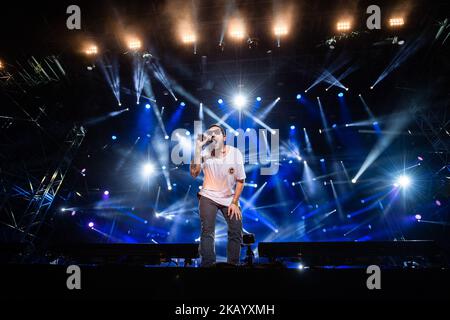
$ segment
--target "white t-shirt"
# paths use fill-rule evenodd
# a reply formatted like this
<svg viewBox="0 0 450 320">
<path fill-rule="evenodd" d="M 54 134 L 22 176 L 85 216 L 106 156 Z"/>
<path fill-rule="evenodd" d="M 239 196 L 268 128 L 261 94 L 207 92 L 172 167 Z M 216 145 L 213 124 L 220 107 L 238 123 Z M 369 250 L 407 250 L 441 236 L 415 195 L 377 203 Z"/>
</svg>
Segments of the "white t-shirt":
<svg viewBox="0 0 450 320">
<path fill-rule="evenodd" d="M 243 156 L 239 149 L 231 146 L 226 146 L 227 150 L 225 157 L 219 158 L 206 155 L 201 166 L 203 170 L 204 176 L 203 186 L 199 194 L 212 200 L 221 205 L 228 206 L 231 204 L 234 193 L 234 188 L 236 184 L 236 180 L 241 180 L 246 178 Z"/>
</svg>

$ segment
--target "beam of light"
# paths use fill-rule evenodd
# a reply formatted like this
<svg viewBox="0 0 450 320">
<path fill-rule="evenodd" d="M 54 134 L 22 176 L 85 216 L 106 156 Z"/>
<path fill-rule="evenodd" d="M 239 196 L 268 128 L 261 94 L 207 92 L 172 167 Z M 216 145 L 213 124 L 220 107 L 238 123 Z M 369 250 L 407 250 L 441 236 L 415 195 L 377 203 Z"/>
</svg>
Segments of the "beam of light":
<svg viewBox="0 0 450 320">
<path fill-rule="evenodd" d="M 115 169 L 116 172 L 120 170 L 127 160 L 128 160 L 132 153 L 135 147 L 140 139 L 140 137 L 137 137 L 134 142 L 132 146 L 125 152 L 118 162 L 118 163 Z"/>
<path fill-rule="evenodd" d="M 385 149 L 389 147 L 394 140 L 399 134 L 386 134 L 377 141 L 375 145 L 369 153 L 355 176 L 353 177 L 352 182 L 356 182 L 360 177 L 370 166 L 382 153 Z M 410 120 L 411 116 L 407 113 L 401 113 L 391 117 L 387 126 L 391 130 L 395 132 L 402 130 L 407 124 Z"/>
<path fill-rule="evenodd" d="M 210 109 L 206 106 L 203 106 L 204 112 L 212 118 L 219 124 L 224 127 L 232 133 L 234 133 L 238 132 L 234 129 L 223 120 Z"/>
<path fill-rule="evenodd" d="M 120 86 L 119 67 L 117 59 L 110 60 L 105 54 L 101 59 L 100 57 L 98 64 L 101 70 L 117 101 L 119 106 L 121 105 L 120 96 Z"/>
<path fill-rule="evenodd" d="M 347 87 L 346 87 L 332 74 L 328 70 L 324 70 L 324 74 L 325 76 L 322 80 L 328 83 L 332 86 L 337 86 L 345 90 L 347 90 Z M 325 90 L 328 91 L 328 88 Z"/>
<path fill-rule="evenodd" d="M 387 192 L 383 191 L 381 194 L 379 193 L 371 197 L 367 198 L 368 200 L 364 201 L 366 202 L 374 199 L 372 198 L 374 197 L 378 198 L 373 202 L 367 206 L 361 209 L 352 212 L 347 215 L 347 218 L 351 219 L 366 212 L 368 212 L 378 207 L 379 207 L 379 203 L 385 199 L 387 197 L 395 192 L 395 189 L 391 189 Z"/>
<path fill-rule="evenodd" d="M 312 146 L 310 141 L 309 136 L 307 132 L 306 128 L 303 128 L 305 142 L 306 146 L 306 150 L 308 153 L 309 154 L 313 154 L 313 151 Z"/>
<path fill-rule="evenodd" d="M 319 97 L 317 97 L 318 104 L 321 118 L 322 124 L 325 130 L 325 135 L 328 145 L 332 148 L 333 148 L 331 136 L 327 129 L 329 128 L 327 121 L 322 105 L 321 101 Z"/>
<path fill-rule="evenodd" d="M 226 4 L 224 20 L 223 26 L 219 40 L 219 46 L 223 46 L 225 36 L 226 32 L 228 29 L 231 18 L 232 15 L 235 10 L 235 2 L 233 1 L 227 1 Z"/>
<path fill-rule="evenodd" d="M 248 201 L 247 201 L 242 210 L 242 214 L 243 213 L 251 206 L 253 206 L 254 203 L 260 195 L 267 184 L 267 182 L 263 182 L 265 183 L 255 192 L 254 193 Z"/>
<path fill-rule="evenodd" d="M 161 186 L 158 186 L 158 189 L 157 194 L 155 198 L 154 209 L 156 213 L 158 210 L 159 201 L 160 197 L 161 190 Z"/>
<path fill-rule="evenodd" d="M 280 100 L 279 96 L 262 110 L 260 116 L 259 114 L 259 118 L 262 122 L 268 116 L 271 111 Z"/>
<path fill-rule="evenodd" d="M 346 178 L 349 184 L 351 181 L 351 180 L 347 170 L 345 166 L 343 161 L 340 161 L 340 163 L 342 167 Z"/>
<path fill-rule="evenodd" d="M 366 102 L 365 101 L 361 94 L 358 95 L 363 105 L 365 110 L 369 116 L 370 117 L 370 121 L 375 121 L 375 117 L 373 113 L 370 109 Z"/>
<path fill-rule="evenodd" d="M 136 97 L 136 101 L 138 105 L 140 102 L 141 94 L 144 87 L 145 81 L 149 81 L 147 76 L 145 72 L 145 66 L 144 64 L 145 60 L 140 57 L 141 56 L 137 55 L 133 56 L 133 80 Z"/>
<path fill-rule="evenodd" d="M 407 45 L 398 47 L 400 48 L 398 52 L 372 85 L 370 88 L 372 89 L 381 81 L 385 78 L 392 72 L 396 69 L 403 63 L 411 56 L 421 47 L 424 45 L 425 41 L 423 34 L 420 34 L 415 40 L 408 43 Z"/>
<path fill-rule="evenodd" d="M 351 66 L 346 69 L 343 73 L 336 78 L 337 82 L 334 82 L 329 85 L 325 90 L 327 91 L 337 84 L 338 83 L 342 84 L 340 81 L 344 79 L 349 75 L 354 72 L 357 68 L 357 66 L 353 64 Z M 345 88 L 345 86 L 340 87 L 343 88 L 345 90 L 349 89 L 347 88 Z"/>
<path fill-rule="evenodd" d="M 164 135 L 164 136 L 168 136 L 161 114 L 156 104 L 153 108 L 152 108 L 158 121 L 159 126 L 162 131 Z"/>
<path fill-rule="evenodd" d="M 264 225 L 270 229 L 274 232 L 276 232 L 279 230 L 278 229 L 274 221 L 273 222 L 269 215 L 265 214 L 264 211 L 258 211 L 256 214 L 257 219 L 258 217 L 258 222 L 262 223 Z M 241 197 L 241 201 L 250 208 L 252 208 L 252 204 L 247 201 Z M 247 216 L 249 216 L 250 210 L 251 209 L 247 209 Z"/>
<path fill-rule="evenodd" d="M 275 133 L 275 130 L 270 127 L 265 123 L 258 118 L 254 116 L 254 115 L 250 113 L 245 110 L 241 111 L 247 116 L 249 117 L 255 122 L 261 126 L 266 129 L 273 134 Z"/>
<path fill-rule="evenodd" d="M 92 126 L 96 124 L 100 123 L 109 119 L 113 117 L 115 117 L 125 112 L 129 111 L 129 108 L 125 108 L 117 111 L 110 112 L 105 115 L 97 117 L 91 118 L 83 122 L 83 126 Z"/>
<path fill-rule="evenodd" d="M 309 166 L 307 162 L 308 161 L 304 161 L 304 167 L 302 181 L 307 187 L 308 191 L 310 194 L 314 194 L 316 190 L 315 185 L 314 174 L 312 170 Z"/>
<path fill-rule="evenodd" d="M 167 76 L 167 75 L 160 63 L 154 59 L 151 59 L 148 64 L 154 76 L 167 90 L 176 102 L 178 99 L 174 93 L 175 88 L 175 82 Z"/>
<path fill-rule="evenodd" d="M 304 91 L 307 92 L 321 82 L 326 80 L 331 77 L 331 79 L 327 82 L 334 84 L 334 82 L 339 83 L 340 83 L 332 74 L 347 64 L 350 60 L 347 58 L 341 58 L 331 64 L 327 69 L 323 69 L 316 80 Z M 341 84 L 343 89 L 346 89 L 344 88 L 346 87 Z M 344 76 L 340 77 L 344 79 Z M 352 68 L 351 66 L 349 69 Z"/>
<path fill-rule="evenodd" d="M 199 108 L 199 112 L 198 116 L 200 121 L 203 123 L 204 117 L 203 107 L 203 103 L 200 103 Z"/>
</svg>

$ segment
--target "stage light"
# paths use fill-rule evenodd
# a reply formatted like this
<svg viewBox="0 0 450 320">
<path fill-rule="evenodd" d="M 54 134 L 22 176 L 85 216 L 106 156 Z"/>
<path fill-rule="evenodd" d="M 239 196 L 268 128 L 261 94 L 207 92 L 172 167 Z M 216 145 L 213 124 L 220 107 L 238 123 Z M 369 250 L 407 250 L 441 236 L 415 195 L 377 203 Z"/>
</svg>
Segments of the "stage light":
<svg viewBox="0 0 450 320">
<path fill-rule="evenodd" d="M 247 102 L 247 100 L 243 95 L 239 94 L 234 97 L 233 102 L 234 106 L 238 109 L 240 109 L 244 108 Z"/>
<path fill-rule="evenodd" d="M 295 130 L 295 126 L 293 125 L 291 125 L 290 128 L 291 130 Z"/>
<path fill-rule="evenodd" d="M 321 161 L 320 162 L 324 163 L 325 161 L 325 159 L 323 158 L 319 160 Z"/>
<path fill-rule="evenodd" d="M 167 135 L 165 135 L 165 140 L 168 140 L 169 138 L 169 136 Z"/>
<path fill-rule="evenodd" d="M 401 186 L 399 187 L 405 188 L 409 187 L 411 183 L 411 181 L 410 177 L 405 175 L 401 175 L 401 176 L 397 178 L 396 183 L 396 185 Z"/>
<path fill-rule="evenodd" d="M 94 224 L 95 226 L 94 222 L 89 222 L 88 225 L 88 227 L 92 229 L 93 227 L 94 229 Z"/>
<path fill-rule="evenodd" d="M 298 267 L 299 270 L 303 270 L 304 268 L 303 264 L 299 264 Z"/>
<path fill-rule="evenodd" d="M 288 163 L 291 164 L 294 162 L 291 160 L 289 160 Z"/>
<path fill-rule="evenodd" d="M 284 36 L 288 34 L 288 28 L 286 24 L 282 23 L 277 23 L 276 25 L 275 23 L 274 30 L 273 28 L 275 36 L 280 37 L 280 36 Z"/>
<path fill-rule="evenodd" d="M 349 88 L 347 87 L 344 89 L 347 91 L 349 91 Z"/>
<path fill-rule="evenodd" d="M 258 96 L 256 99 L 259 103 L 262 99 L 262 98 Z"/>
<path fill-rule="evenodd" d="M 185 107 L 186 106 L 185 102 L 180 102 L 180 106 Z"/>
<path fill-rule="evenodd" d="M 145 107 L 146 109 L 150 109 L 151 108 L 150 104 L 146 104 Z"/>
<path fill-rule="evenodd" d="M 86 45 L 85 51 L 84 49 L 85 54 L 90 55 L 96 55 L 98 52 L 98 50 L 97 46 L 93 45 L 88 45 L 87 47 Z"/>
<path fill-rule="evenodd" d="M 350 21 L 346 20 L 340 20 L 342 21 L 338 21 L 337 26 L 337 30 L 340 31 L 349 31 L 351 27 L 351 25 Z"/>
<path fill-rule="evenodd" d="M 0 70 L 4 68 L 3 62 L 0 60 Z"/>
<path fill-rule="evenodd" d="M 294 186 L 295 186 L 295 182 L 292 182 L 291 185 Z"/>
<path fill-rule="evenodd" d="M 296 157 L 298 161 L 301 161 L 302 159 L 302 157 L 300 156 L 298 156 Z"/>
<path fill-rule="evenodd" d="M 420 221 L 422 218 L 423 217 L 419 214 L 416 214 L 415 217 L 416 220 Z"/>
<path fill-rule="evenodd" d="M 235 19 L 231 21 L 229 25 L 229 35 L 234 39 L 238 40 L 242 40 L 245 36 L 245 27 L 243 21 L 239 19 Z"/>
<path fill-rule="evenodd" d="M 221 104 L 223 104 L 223 99 L 218 99 L 218 103 Z"/>
<path fill-rule="evenodd" d="M 62 212 L 66 211 L 66 207 L 65 209 L 64 207 L 60 209 Z"/>
<path fill-rule="evenodd" d="M 345 95 L 341 92 L 339 92 L 338 95 L 338 97 L 342 97 Z"/>
<path fill-rule="evenodd" d="M 106 190 L 102 193 L 106 196 L 108 196 L 110 194 L 108 190 Z"/>
<path fill-rule="evenodd" d="M 375 88 L 372 86 L 370 86 L 370 89 L 373 90 Z"/>
<path fill-rule="evenodd" d="M 139 50 L 141 47 L 141 41 L 139 39 L 135 38 L 130 38 L 127 42 L 128 48 L 131 50 Z"/>
<path fill-rule="evenodd" d="M 357 181 L 356 179 L 352 179 L 351 181 L 354 185 Z"/>
<path fill-rule="evenodd" d="M 250 132 L 252 130 L 250 128 L 246 128 L 246 132 Z"/>
<path fill-rule="evenodd" d="M 142 174 L 144 177 L 148 177 L 154 172 L 154 168 L 153 164 L 149 163 L 145 163 L 147 164 L 144 164 L 142 170 Z"/>
<path fill-rule="evenodd" d="M 122 105 L 121 102 L 118 102 L 118 106 L 121 106 Z"/>
<path fill-rule="evenodd" d="M 190 132 L 188 131 L 187 131 L 184 133 L 188 136 L 190 136 Z"/>
<path fill-rule="evenodd" d="M 112 135 L 111 139 L 113 140 L 117 140 L 117 136 L 116 135 Z"/>
<path fill-rule="evenodd" d="M 296 97 L 297 100 L 300 100 L 301 98 L 301 94 L 297 94 Z"/>
<path fill-rule="evenodd" d="M 390 18 L 389 21 L 389 25 L 392 27 L 398 27 L 404 25 L 404 21 L 403 17 L 393 17 L 395 18 Z"/>
<path fill-rule="evenodd" d="M 182 37 L 182 42 L 186 44 L 195 43 L 197 40 L 197 38 L 195 34 L 193 33 L 184 33 Z"/>
</svg>

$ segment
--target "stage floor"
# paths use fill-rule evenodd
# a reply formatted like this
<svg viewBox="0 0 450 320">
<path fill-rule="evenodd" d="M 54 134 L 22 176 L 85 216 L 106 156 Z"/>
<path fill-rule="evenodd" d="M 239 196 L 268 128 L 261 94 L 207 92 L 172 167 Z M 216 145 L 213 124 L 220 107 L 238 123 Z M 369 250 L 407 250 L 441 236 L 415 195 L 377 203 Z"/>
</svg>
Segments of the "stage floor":
<svg viewBox="0 0 450 320">
<path fill-rule="evenodd" d="M 450 269 L 381 269 L 381 290 L 369 290 L 366 283 L 369 276 L 364 268 L 345 268 L 297 269 L 263 266 L 231 268 L 227 267 L 200 268 L 168 267 L 148 267 L 124 265 L 80 266 L 81 275 L 80 279 L 81 289 L 68 290 L 66 283 L 71 274 L 67 273 L 67 266 L 59 265 L 17 264 L 1 264 L 0 268 L 1 298 L 26 299 L 42 299 L 46 298 L 57 299 L 131 299 L 161 301 L 179 301 L 193 303 L 197 301 L 222 302 L 236 300 L 250 302 L 268 303 L 278 301 L 319 300 L 327 299 L 336 300 L 450 300 Z"/>
</svg>

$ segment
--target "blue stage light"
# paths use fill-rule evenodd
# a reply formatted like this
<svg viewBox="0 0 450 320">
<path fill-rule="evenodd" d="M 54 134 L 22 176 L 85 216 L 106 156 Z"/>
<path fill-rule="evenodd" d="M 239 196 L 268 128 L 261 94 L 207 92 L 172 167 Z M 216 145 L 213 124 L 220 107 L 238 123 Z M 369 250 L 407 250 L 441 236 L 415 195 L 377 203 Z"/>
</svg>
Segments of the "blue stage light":
<svg viewBox="0 0 450 320">
<path fill-rule="evenodd" d="M 291 130 L 295 130 L 295 126 L 293 125 L 291 125 L 290 128 Z"/>
<path fill-rule="evenodd" d="M 323 157 L 321 160 L 320 158 L 320 162 L 323 162 L 321 163 L 325 162 L 325 160 Z"/>
<path fill-rule="evenodd" d="M 186 103 L 185 105 L 185 102 L 180 102 L 180 106 L 185 107 Z"/>
<path fill-rule="evenodd" d="M 150 104 L 146 104 L 145 107 L 146 109 L 150 109 L 151 108 Z"/>
<path fill-rule="evenodd" d="M 300 95 L 302 94 L 297 94 L 296 97 L 297 100 L 300 100 L 302 96 Z"/>
<path fill-rule="evenodd" d="M 259 103 L 262 99 L 262 98 L 258 96 L 256 99 Z"/>
<path fill-rule="evenodd" d="M 344 96 L 345 95 L 341 92 L 339 92 L 338 94 L 338 98 L 339 96 L 340 98 Z"/>
<path fill-rule="evenodd" d="M 114 140 L 118 139 L 117 138 L 117 136 L 116 135 L 112 135 L 111 139 Z"/>
<path fill-rule="evenodd" d="M 218 101 L 216 101 L 220 104 L 223 104 L 223 99 L 218 99 Z"/>
</svg>

